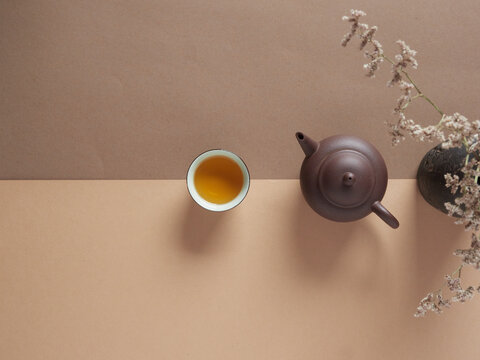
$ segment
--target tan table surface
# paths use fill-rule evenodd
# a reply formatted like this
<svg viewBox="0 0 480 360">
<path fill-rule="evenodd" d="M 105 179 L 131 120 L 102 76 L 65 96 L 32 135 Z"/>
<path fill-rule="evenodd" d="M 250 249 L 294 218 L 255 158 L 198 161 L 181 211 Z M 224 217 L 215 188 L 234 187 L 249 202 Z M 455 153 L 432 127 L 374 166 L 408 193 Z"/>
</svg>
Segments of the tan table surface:
<svg viewBox="0 0 480 360">
<path fill-rule="evenodd" d="M 478 298 L 440 316 L 434 315 L 422 320 L 411 317 L 421 295 L 438 287 L 444 274 L 453 270 L 459 262 L 451 254 L 455 248 L 467 245 L 469 237 L 448 218 L 428 206 L 420 197 L 413 180 L 391 180 L 383 203 L 400 219 L 401 227 L 393 231 L 373 215 L 354 223 L 333 223 L 318 216 L 303 202 L 297 180 L 254 180 L 246 200 L 234 210 L 223 214 L 208 213 L 197 207 L 188 196 L 183 181 L 0 181 L 0 359 L 388 359 L 444 359 L 479 358 L 480 352 L 478 342 L 480 306 Z"/>
</svg>

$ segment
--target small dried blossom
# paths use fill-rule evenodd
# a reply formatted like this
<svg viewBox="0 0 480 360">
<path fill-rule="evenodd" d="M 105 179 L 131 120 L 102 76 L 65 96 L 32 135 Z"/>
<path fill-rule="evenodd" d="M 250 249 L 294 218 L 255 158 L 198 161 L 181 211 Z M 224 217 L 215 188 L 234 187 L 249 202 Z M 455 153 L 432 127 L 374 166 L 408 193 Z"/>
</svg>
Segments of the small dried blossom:
<svg viewBox="0 0 480 360">
<path fill-rule="evenodd" d="M 445 308 L 450 308 L 451 306 L 451 302 L 449 299 L 443 298 L 442 294 L 440 292 L 437 296 L 437 304 L 440 309 Z"/>
<path fill-rule="evenodd" d="M 359 20 L 361 16 L 366 16 L 366 13 L 360 10 L 356 10 L 352 9 L 350 11 L 350 16 L 343 16 L 342 19 L 344 21 L 352 22 L 350 32 L 346 34 L 345 35 L 341 42 L 342 46 L 346 46 L 356 33 L 359 28 L 364 28 L 363 24 L 359 25 Z"/>
<path fill-rule="evenodd" d="M 370 43 L 373 49 L 372 51 L 365 50 L 364 55 L 370 61 L 364 65 L 364 69 L 368 72 L 365 74 L 369 77 L 374 77 L 375 73 L 378 69 L 380 64 L 384 61 L 383 53 L 383 48 L 380 42 L 374 39 L 374 35 L 378 29 L 377 26 L 368 27 L 370 25 L 358 22 L 361 16 L 366 16 L 366 13 L 360 10 L 351 9 L 350 12 L 350 16 L 343 16 L 341 20 L 347 21 L 352 23 L 350 31 L 343 38 L 341 43 L 344 48 L 357 33 L 360 39 L 360 49 L 362 50 Z"/>
<path fill-rule="evenodd" d="M 396 67 L 394 65 L 392 68 L 393 77 L 392 78 L 387 84 L 388 87 L 392 87 L 394 85 L 398 83 L 403 79 L 400 73 Z"/>
<path fill-rule="evenodd" d="M 472 240 L 471 245 L 469 249 L 457 249 L 454 253 L 454 255 L 461 257 L 464 264 L 468 265 L 472 265 L 475 269 L 480 270 L 480 244 L 477 235 L 474 233 L 472 233 Z"/>
<path fill-rule="evenodd" d="M 469 286 L 467 289 L 463 290 L 464 289 L 457 290 L 455 295 L 451 299 L 452 302 L 459 302 L 463 303 L 473 298 L 474 294 L 475 294 L 475 290 L 473 286 Z"/>
<path fill-rule="evenodd" d="M 428 141 L 430 142 L 438 138 L 442 138 L 442 134 L 435 125 L 431 125 L 424 127 L 418 124 L 410 124 L 406 129 L 410 136 L 414 139 L 421 142 Z"/>
<path fill-rule="evenodd" d="M 400 46 L 400 50 L 401 50 L 400 54 L 395 55 L 395 59 L 397 62 L 397 66 L 403 69 L 405 69 L 410 64 L 413 69 L 417 69 L 418 65 L 417 61 L 415 58 L 417 52 L 409 47 L 403 40 L 397 40 L 396 43 Z"/>
<path fill-rule="evenodd" d="M 434 293 L 429 293 L 426 297 L 421 300 L 419 305 L 416 310 L 415 317 L 424 317 L 428 311 L 434 312 L 440 315 L 443 311 L 443 308 L 449 308 L 451 305 L 451 301 L 443 297 L 441 293 L 434 295 Z"/>
<path fill-rule="evenodd" d="M 400 54 L 395 55 L 395 61 L 397 62 L 392 65 L 392 70 L 393 76 L 391 80 L 386 85 L 390 87 L 396 84 L 401 82 L 403 79 L 401 72 L 404 72 L 409 65 L 414 69 L 417 69 L 418 65 L 417 61 L 414 56 L 418 53 L 414 50 L 413 50 L 402 40 L 397 40 L 396 42 L 400 47 Z"/>
<path fill-rule="evenodd" d="M 372 48 L 373 46 L 373 51 L 369 52 L 370 51 L 365 51 L 364 56 L 370 60 L 369 62 L 363 65 L 364 69 L 367 70 L 366 76 L 371 77 L 375 77 L 375 73 L 378 69 L 380 64 L 384 61 L 383 54 L 383 48 L 380 42 L 376 40 L 371 40 Z"/>
<path fill-rule="evenodd" d="M 387 126 L 389 127 L 388 131 L 391 137 L 392 141 L 392 146 L 397 146 L 400 142 L 405 140 L 405 136 L 403 132 L 402 131 L 402 127 L 400 126 L 400 122 L 398 123 L 392 123 L 386 122 Z"/>
<path fill-rule="evenodd" d="M 419 305 L 416 310 L 415 317 L 423 317 L 430 311 L 439 314 L 443 312 L 443 309 L 451 307 L 452 303 L 457 302 L 463 303 L 473 298 L 475 291 L 480 292 L 480 285 L 475 289 L 472 285 L 463 290 L 461 284 L 460 277 L 453 277 L 449 275 L 445 276 L 447 289 L 448 288 L 452 295 L 450 299 L 446 298 L 442 295 L 441 290 L 437 290 L 437 296 L 430 292 L 426 297 L 421 300 Z"/>
<path fill-rule="evenodd" d="M 399 144 L 397 138 L 404 138 L 404 132 L 408 133 L 410 136 L 418 141 L 431 141 L 437 138 L 443 138 L 443 134 L 438 127 L 432 125 L 424 127 L 416 123 L 411 119 L 406 119 L 404 112 L 412 100 L 412 92 L 415 87 L 412 83 L 402 80 L 398 82 L 398 86 L 401 92 L 400 96 L 397 100 L 397 104 L 393 111 L 395 113 L 399 116 L 397 124 L 393 128 L 398 132 L 395 134 L 390 134 L 394 136 L 394 145 Z"/>
<path fill-rule="evenodd" d="M 391 123 L 387 122 L 387 126 L 389 127 L 389 133 L 392 139 L 392 145 L 394 146 L 398 145 L 401 141 L 405 140 L 405 132 L 412 128 L 415 124 L 412 119 L 407 119 L 403 111 L 398 112 L 398 119 L 396 123 Z"/>
<path fill-rule="evenodd" d="M 449 290 L 453 292 L 454 291 L 461 290 L 461 282 L 460 277 L 457 277 L 453 278 L 449 275 L 444 276 L 446 280 L 446 284 Z"/>
<path fill-rule="evenodd" d="M 400 90 L 402 91 L 401 95 L 397 100 L 397 104 L 395 108 L 394 107 L 394 112 L 397 113 L 403 112 L 411 101 L 412 101 L 411 97 L 411 93 L 414 88 L 413 84 L 410 83 L 402 80 L 403 81 L 400 81 L 398 85 Z"/>
<path fill-rule="evenodd" d="M 460 196 L 456 197 L 453 204 L 451 203 L 445 203 L 445 207 L 448 211 L 450 216 L 455 216 L 459 217 L 455 222 L 455 223 L 464 225 L 466 230 L 470 230 L 477 231 L 480 226 L 480 187 L 478 184 L 478 179 L 480 175 L 479 161 L 472 157 L 461 169 L 463 175 L 461 178 L 457 175 L 445 174 L 447 188 L 448 187 L 452 187 L 452 192 L 455 193 L 460 189 Z"/>
<path fill-rule="evenodd" d="M 464 116 L 458 113 L 454 113 L 453 115 L 444 115 L 440 123 L 448 134 L 446 141 L 442 142 L 442 147 L 446 149 L 454 147 L 461 147 L 462 145 L 466 145 L 467 151 L 472 152 L 477 151 L 479 146 L 478 141 L 478 134 L 480 130 L 480 121 L 478 120 L 471 122 Z"/>
<path fill-rule="evenodd" d="M 434 307 L 435 303 L 434 302 L 434 295 L 433 293 L 429 293 L 428 295 L 421 300 L 419 305 L 416 310 L 417 310 L 415 314 L 413 315 L 416 317 L 424 317 L 428 311 L 432 311 Z"/>
<path fill-rule="evenodd" d="M 415 123 L 412 119 L 406 119 L 406 118 L 403 112 L 399 112 L 399 118 L 397 123 L 388 123 L 389 127 L 389 133 L 392 138 L 392 145 L 396 146 L 405 139 L 405 132 L 409 135 L 414 139 L 418 141 L 432 141 L 435 139 L 440 139 L 444 137 L 442 133 L 435 125 L 431 125 L 424 127 L 420 125 Z"/>
<path fill-rule="evenodd" d="M 369 26 L 365 24 L 366 26 L 365 31 L 361 34 L 359 36 L 361 40 L 360 45 L 360 50 L 364 49 L 368 42 L 371 42 L 375 33 L 378 29 L 377 26 L 373 26 L 370 28 L 367 27 Z"/>
<path fill-rule="evenodd" d="M 444 176 L 446 182 L 445 185 L 447 188 L 451 188 L 451 193 L 454 194 L 457 192 L 460 186 L 460 177 L 456 174 L 452 175 L 451 173 L 446 173 Z"/>
</svg>

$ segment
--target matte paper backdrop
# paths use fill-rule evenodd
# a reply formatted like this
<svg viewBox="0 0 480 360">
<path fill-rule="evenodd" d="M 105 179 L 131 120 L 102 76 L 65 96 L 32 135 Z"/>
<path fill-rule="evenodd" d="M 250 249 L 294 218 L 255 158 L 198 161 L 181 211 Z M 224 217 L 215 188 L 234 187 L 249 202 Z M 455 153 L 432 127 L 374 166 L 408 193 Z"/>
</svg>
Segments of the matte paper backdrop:
<svg viewBox="0 0 480 360">
<path fill-rule="evenodd" d="M 480 2 L 472 0 L 409 0 L 400 2 L 373 0 L 346 1 L 308 0 L 287 1 L 271 0 L 211 1 L 176 0 L 148 1 L 81 1 L 0 1 L 0 179 L 184 178 L 188 165 L 197 154 L 211 148 L 224 148 L 235 152 L 245 160 L 254 178 L 296 178 L 303 156 L 293 134 L 299 130 L 317 139 L 339 133 L 346 133 L 363 137 L 377 146 L 385 158 L 391 178 L 413 178 L 419 161 L 430 145 L 418 145 L 409 140 L 393 149 L 383 123 L 390 118 L 399 90 L 385 88 L 390 69 L 386 63 L 374 80 L 363 76 L 363 55 L 353 47 L 341 48 L 340 41 L 349 26 L 340 19 L 351 7 L 367 11 L 366 23 L 379 25 L 378 38 L 390 55 L 396 51 L 395 40 L 402 39 L 418 52 L 419 69 L 412 74 L 424 91 L 448 112 L 460 111 L 470 118 L 479 118 L 478 99 L 480 76 L 476 54 L 480 42 L 477 36 Z M 410 114 L 427 123 L 437 122 L 437 114 L 427 105 L 414 104 Z"/>
</svg>

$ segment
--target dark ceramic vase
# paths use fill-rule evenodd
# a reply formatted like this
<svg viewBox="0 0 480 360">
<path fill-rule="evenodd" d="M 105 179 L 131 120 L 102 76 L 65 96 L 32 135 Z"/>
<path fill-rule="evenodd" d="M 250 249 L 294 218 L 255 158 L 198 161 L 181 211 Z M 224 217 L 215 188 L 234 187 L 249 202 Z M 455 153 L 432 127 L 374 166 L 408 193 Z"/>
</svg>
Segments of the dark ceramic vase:
<svg viewBox="0 0 480 360">
<path fill-rule="evenodd" d="M 451 193 L 450 189 L 445 187 L 445 180 L 444 176 L 446 173 L 457 174 L 461 179 L 463 175 L 461 169 L 465 161 L 466 151 L 465 147 L 457 148 L 443 149 L 440 144 L 428 151 L 420 163 L 417 174 L 417 184 L 420 192 L 424 198 L 430 205 L 446 214 L 448 213 L 444 205 L 447 201 L 453 203 L 455 198 L 458 196 Z"/>
</svg>

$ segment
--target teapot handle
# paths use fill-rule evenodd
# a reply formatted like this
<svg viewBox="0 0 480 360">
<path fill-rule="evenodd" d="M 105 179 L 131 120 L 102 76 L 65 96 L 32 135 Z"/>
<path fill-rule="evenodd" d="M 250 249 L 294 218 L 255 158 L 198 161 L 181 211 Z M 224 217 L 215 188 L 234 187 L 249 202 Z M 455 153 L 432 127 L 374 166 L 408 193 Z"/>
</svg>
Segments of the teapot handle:
<svg viewBox="0 0 480 360">
<path fill-rule="evenodd" d="M 379 202 L 381 201 L 375 201 L 371 207 L 371 210 L 377 215 L 386 223 L 391 227 L 395 229 L 399 227 L 399 223 L 397 219 Z"/>
</svg>

